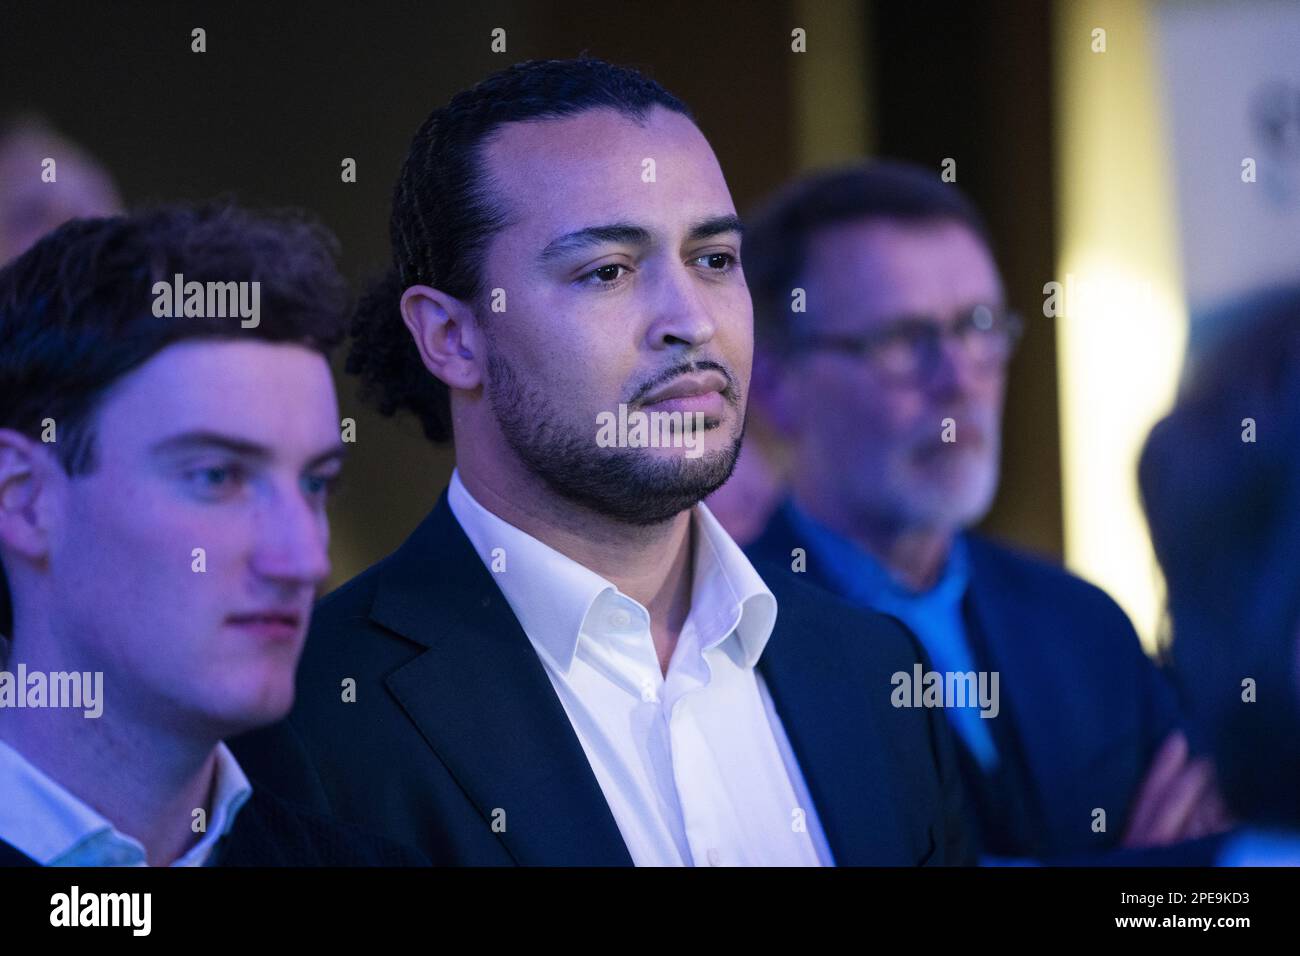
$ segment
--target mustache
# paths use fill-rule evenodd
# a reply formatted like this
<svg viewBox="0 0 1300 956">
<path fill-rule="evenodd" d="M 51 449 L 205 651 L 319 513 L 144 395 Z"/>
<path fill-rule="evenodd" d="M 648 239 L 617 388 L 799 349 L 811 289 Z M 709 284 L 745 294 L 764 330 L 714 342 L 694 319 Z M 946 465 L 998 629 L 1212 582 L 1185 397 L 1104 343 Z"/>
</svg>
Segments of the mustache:
<svg viewBox="0 0 1300 956">
<path fill-rule="evenodd" d="M 723 364 L 713 360 L 705 359 L 697 361 L 681 363 L 659 373 L 639 386 L 628 401 L 629 405 L 636 404 L 655 389 L 683 375 L 705 371 L 715 371 L 723 375 L 727 383 L 721 394 L 727 403 L 734 406 L 739 403 L 739 392 L 734 374 Z"/>
</svg>

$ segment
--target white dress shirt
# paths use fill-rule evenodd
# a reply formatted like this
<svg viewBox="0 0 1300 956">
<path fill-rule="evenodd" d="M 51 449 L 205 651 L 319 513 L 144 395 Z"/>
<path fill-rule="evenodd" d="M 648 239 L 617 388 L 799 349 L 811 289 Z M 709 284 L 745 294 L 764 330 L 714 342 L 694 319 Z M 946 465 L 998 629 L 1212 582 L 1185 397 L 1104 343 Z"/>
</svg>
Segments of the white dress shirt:
<svg viewBox="0 0 1300 956">
<path fill-rule="evenodd" d="M 448 491 L 450 508 L 489 571 L 503 559 L 505 569 L 492 574 L 539 657 L 577 735 L 635 865 L 834 865 L 831 853 L 794 754 L 756 664 L 773 630 L 777 601 L 737 545 L 702 504 L 693 509 L 694 568 L 691 606 L 665 677 L 660 669 L 645 608 L 604 578 L 489 512 L 471 496 L 455 470 Z"/>
<path fill-rule="evenodd" d="M 119 831 L 110 821 L 30 763 L 23 755 L 0 740 L 0 839 L 43 866 L 147 866 L 146 850 L 139 841 Z M 216 750 L 216 770 L 211 813 L 205 833 L 197 843 L 170 865 L 174 867 L 195 867 L 205 865 L 220 839 L 231 829 L 237 813 L 253 792 L 250 783 L 225 743 L 219 743 Z"/>
</svg>

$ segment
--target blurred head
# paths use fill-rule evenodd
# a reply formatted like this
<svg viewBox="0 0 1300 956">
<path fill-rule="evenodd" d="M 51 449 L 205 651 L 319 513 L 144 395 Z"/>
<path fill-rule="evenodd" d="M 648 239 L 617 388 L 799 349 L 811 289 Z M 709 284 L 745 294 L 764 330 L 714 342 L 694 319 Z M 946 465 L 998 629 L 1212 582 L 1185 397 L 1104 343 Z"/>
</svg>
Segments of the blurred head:
<svg viewBox="0 0 1300 956">
<path fill-rule="evenodd" d="M 111 177 L 101 165 L 77 146 L 34 118 L 12 120 L 0 129 L 0 266 L 8 262 L 29 248 L 45 233 L 70 219 L 113 215 L 121 210 L 121 202 Z"/>
<path fill-rule="evenodd" d="M 610 519 L 646 525 L 668 520 L 725 482 L 739 450 L 752 354 L 752 309 L 739 262 L 740 236 L 734 206 L 714 153 L 680 101 L 637 72 L 588 59 L 522 63 L 495 75 L 433 113 L 417 133 L 396 188 L 391 228 L 395 259 L 394 273 L 363 302 L 352 327 L 356 338 L 348 363 L 385 412 L 414 410 L 432 440 L 455 438 L 458 464 L 498 475 L 516 471 L 538 479 L 555 494 Z M 703 447 L 603 447 L 597 442 L 599 416 L 618 413 L 621 404 L 629 411 L 704 413 Z"/>
<path fill-rule="evenodd" d="M 966 199 L 934 173 L 896 163 L 879 162 L 816 174 L 791 184 L 763 206 L 746 236 L 747 277 L 754 295 L 761 369 L 772 375 L 756 382 L 756 402 L 791 440 L 791 479 L 796 495 L 851 524 L 882 528 L 956 531 L 979 520 L 990 506 L 997 484 L 1006 361 L 1016 334 L 1016 319 L 1006 313 L 1002 284 L 981 219 Z"/>
<path fill-rule="evenodd" d="M 75 670 L 104 672 L 106 708 L 218 738 L 277 719 L 288 710 L 314 589 L 328 574 L 325 495 L 340 465 L 338 412 L 325 352 L 343 336 L 347 290 L 335 268 L 333 238 L 319 227 L 292 219 L 255 216 L 231 207 L 170 207 L 137 216 L 70 221 L 0 272 L 0 554 L 12 599 L 12 661 L 41 661 Z M 170 284 L 179 272 L 187 282 L 260 282 L 260 323 L 247 329 L 238 316 L 158 316 L 155 283 Z"/>
<path fill-rule="evenodd" d="M 1218 344 L 1191 364 L 1176 408 L 1153 429 L 1141 456 L 1138 479 L 1155 550 L 1166 580 L 1173 669 L 1189 713 L 1212 746 L 1226 798 L 1241 819 L 1300 825 L 1300 485 L 1300 286 L 1257 294 L 1201 319 L 1226 332 Z"/>
</svg>

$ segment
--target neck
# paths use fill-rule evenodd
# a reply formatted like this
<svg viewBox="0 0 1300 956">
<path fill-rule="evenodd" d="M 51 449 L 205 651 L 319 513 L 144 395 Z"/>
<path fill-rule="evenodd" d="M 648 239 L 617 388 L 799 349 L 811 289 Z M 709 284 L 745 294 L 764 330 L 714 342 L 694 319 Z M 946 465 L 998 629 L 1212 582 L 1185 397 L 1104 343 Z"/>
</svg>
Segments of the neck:
<svg viewBox="0 0 1300 956">
<path fill-rule="evenodd" d="M 609 518 L 560 497 L 534 476 L 473 467 L 471 463 L 457 462 L 465 488 L 485 509 L 611 582 L 618 590 L 642 604 L 649 612 L 654 642 L 662 673 L 666 673 L 679 633 L 690 609 L 693 574 L 693 532 L 690 512 L 685 510 L 663 524 L 639 527 Z"/>
<path fill-rule="evenodd" d="M 900 584 L 917 593 L 927 590 L 937 582 L 947 562 L 956 534 L 956 529 L 927 526 L 911 526 L 877 520 L 869 516 L 849 516 L 834 508 L 827 507 L 818 499 L 796 499 L 803 510 L 820 523 L 850 540 L 881 563 Z"/>
<path fill-rule="evenodd" d="M 192 832 L 193 809 L 203 808 L 210 818 L 215 769 L 215 740 L 195 741 L 168 729 L 158 717 L 137 719 L 128 701 L 112 698 L 113 689 L 129 690 L 130 680 L 112 681 L 105 675 L 109 704 L 98 718 L 86 718 L 82 710 L 73 708 L 0 708 L 0 739 L 60 785 L 109 820 L 116 829 L 143 844 L 149 865 L 167 865 L 187 851 L 202 835 Z M 20 621 L 15 623 L 13 647 L 4 669 L 15 671 L 20 653 L 29 673 L 78 670 L 59 654 L 24 653 L 32 644 L 25 639 Z"/>
</svg>

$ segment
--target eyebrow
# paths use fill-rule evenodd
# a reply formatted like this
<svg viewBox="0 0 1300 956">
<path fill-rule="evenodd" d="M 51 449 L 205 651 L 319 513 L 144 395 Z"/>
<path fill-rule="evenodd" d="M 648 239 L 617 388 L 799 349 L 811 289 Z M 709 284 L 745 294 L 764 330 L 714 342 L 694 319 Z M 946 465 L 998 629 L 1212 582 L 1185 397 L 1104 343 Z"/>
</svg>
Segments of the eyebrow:
<svg viewBox="0 0 1300 956">
<path fill-rule="evenodd" d="M 272 457 L 272 451 L 263 445 L 219 433 L 201 430 L 178 434 L 156 442 L 149 450 L 154 455 L 168 455 L 208 449 L 220 449 L 252 460 L 265 461 Z M 329 460 L 346 458 L 347 448 L 342 442 L 315 455 L 305 464 L 310 469 Z"/>
<path fill-rule="evenodd" d="M 644 227 L 631 223 L 614 223 L 589 227 L 562 235 L 551 241 L 537 257 L 540 262 L 545 263 L 579 250 L 600 244 L 617 243 L 643 246 L 651 244 L 652 238 L 650 231 Z M 731 232 L 743 232 L 741 220 L 734 213 L 709 218 L 698 223 L 691 228 L 688 237 L 692 242 Z"/>
</svg>

